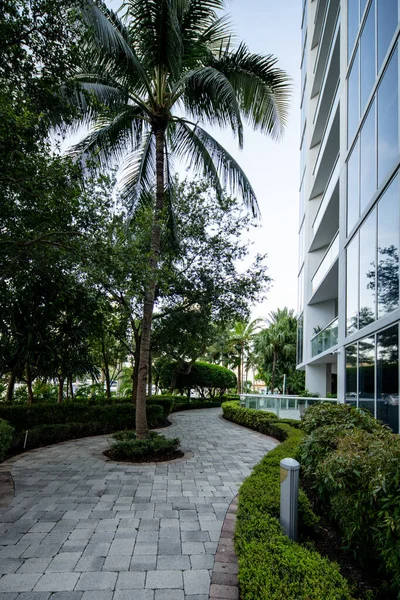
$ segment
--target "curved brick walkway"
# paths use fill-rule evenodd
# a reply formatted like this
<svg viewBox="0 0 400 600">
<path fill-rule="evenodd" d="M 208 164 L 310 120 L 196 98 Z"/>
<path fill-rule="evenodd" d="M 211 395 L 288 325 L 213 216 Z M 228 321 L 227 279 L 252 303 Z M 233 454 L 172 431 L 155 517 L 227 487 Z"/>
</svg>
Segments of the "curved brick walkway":
<svg viewBox="0 0 400 600">
<path fill-rule="evenodd" d="M 162 432 L 169 437 L 180 436 L 183 449 L 193 453 L 192 458 L 171 463 L 143 466 L 132 466 L 104 461 L 101 452 L 107 445 L 107 436 L 78 440 L 30 452 L 11 461 L 16 495 L 8 508 L 0 511 L 0 600 L 100 600 L 209 600 L 210 575 L 225 514 L 240 484 L 265 453 L 277 444 L 274 440 L 220 419 L 220 409 L 181 412 L 173 416 L 173 425 Z"/>
</svg>

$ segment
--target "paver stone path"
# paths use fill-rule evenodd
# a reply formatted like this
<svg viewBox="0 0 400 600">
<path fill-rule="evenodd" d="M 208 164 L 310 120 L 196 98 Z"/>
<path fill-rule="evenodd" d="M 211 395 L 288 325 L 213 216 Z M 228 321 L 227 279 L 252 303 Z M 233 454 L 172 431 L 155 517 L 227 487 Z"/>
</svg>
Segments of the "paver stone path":
<svg viewBox="0 0 400 600">
<path fill-rule="evenodd" d="M 161 432 L 168 437 L 180 437 L 183 449 L 193 455 L 175 462 L 137 466 L 107 461 L 101 452 L 107 447 L 107 436 L 82 439 L 36 450 L 12 460 L 12 473 L 15 485 L 15 495 L 8 509 L 0 511 L 0 600 L 146 600 L 209 600 L 210 575 L 225 513 L 240 484 L 263 455 L 277 444 L 275 440 L 220 419 L 220 408 L 182 412 L 172 416 L 173 425 Z"/>
</svg>

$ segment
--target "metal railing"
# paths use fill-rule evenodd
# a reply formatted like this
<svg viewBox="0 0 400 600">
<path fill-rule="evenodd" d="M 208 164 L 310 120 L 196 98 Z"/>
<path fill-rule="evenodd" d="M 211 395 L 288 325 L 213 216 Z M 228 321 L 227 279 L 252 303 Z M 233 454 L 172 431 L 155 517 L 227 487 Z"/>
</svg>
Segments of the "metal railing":
<svg viewBox="0 0 400 600">
<path fill-rule="evenodd" d="M 293 395 L 282 395 L 278 394 L 274 395 L 266 394 L 240 394 L 240 402 L 241 406 L 258 410 L 272 412 L 281 418 L 286 418 L 300 420 L 302 413 L 311 405 L 323 402 L 328 402 L 334 404 L 338 402 L 336 398 L 326 398 L 304 397 Z"/>
<path fill-rule="evenodd" d="M 311 339 L 312 357 L 313 357 L 325 351 L 334 346 L 338 343 L 338 317 L 337 317 L 319 332 Z"/>
</svg>

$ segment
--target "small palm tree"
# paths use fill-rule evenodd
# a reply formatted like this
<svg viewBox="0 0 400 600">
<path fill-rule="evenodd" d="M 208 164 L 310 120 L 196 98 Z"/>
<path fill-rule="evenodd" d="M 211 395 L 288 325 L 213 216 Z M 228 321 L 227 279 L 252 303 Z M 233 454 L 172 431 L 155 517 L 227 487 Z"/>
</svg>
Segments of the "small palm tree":
<svg viewBox="0 0 400 600">
<path fill-rule="evenodd" d="M 205 129 L 204 124 L 230 128 L 239 141 L 239 147 L 243 147 L 243 121 L 249 123 L 254 129 L 276 138 L 280 136 L 287 118 L 289 84 L 287 75 L 276 67 L 276 58 L 251 53 L 243 42 L 234 49 L 225 16 L 219 17 L 216 12 L 224 8 L 224 0 L 126 0 L 123 6 L 123 21 L 100 0 L 83 0 L 83 16 L 91 31 L 80 73 L 76 73 L 74 80 L 83 92 L 75 94 L 81 113 L 81 121 L 91 125 L 91 132 L 74 148 L 75 152 L 85 155 L 95 153 L 103 166 L 123 162 L 122 187 L 133 209 L 143 195 L 156 190 L 150 256 L 150 275 L 145 290 L 136 411 L 137 436 L 142 439 L 148 437 L 145 407 L 146 382 L 160 243 L 160 227 L 165 205 L 173 204 L 172 159 L 185 160 L 193 170 L 208 180 L 220 194 L 226 184 L 232 194 L 239 194 L 255 216 L 259 212 L 253 188 L 237 162 Z M 88 92 L 97 102 L 88 102 Z"/>
<path fill-rule="evenodd" d="M 229 343 L 229 347 L 235 349 L 237 353 L 238 381 L 238 393 L 243 393 L 244 379 L 244 366 L 253 342 L 256 337 L 260 327 L 260 323 L 262 323 L 262 319 L 259 318 L 254 320 L 244 320 L 235 322 L 234 326 L 230 333 Z"/>
</svg>

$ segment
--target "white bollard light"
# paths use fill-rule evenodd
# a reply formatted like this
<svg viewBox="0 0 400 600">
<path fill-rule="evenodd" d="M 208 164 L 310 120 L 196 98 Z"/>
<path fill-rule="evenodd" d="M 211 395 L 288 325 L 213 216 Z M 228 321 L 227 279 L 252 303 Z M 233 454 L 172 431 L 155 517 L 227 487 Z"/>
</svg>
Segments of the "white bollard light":
<svg viewBox="0 0 400 600">
<path fill-rule="evenodd" d="M 290 458 L 286 458 L 280 461 L 280 522 L 286 535 L 291 539 L 297 541 L 298 517 L 298 496 L 299 476 L 300 464 L 294 459 Z"/>
</svg>

